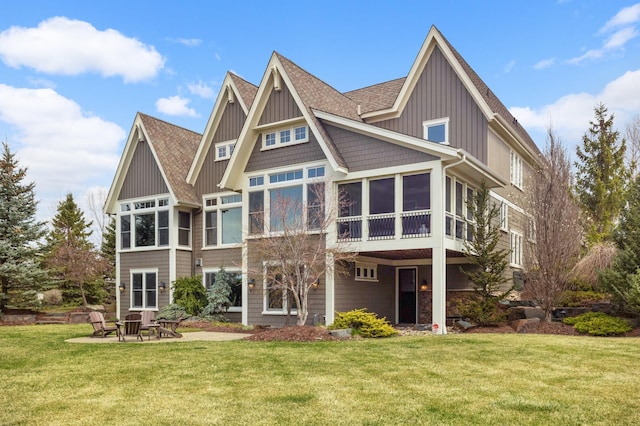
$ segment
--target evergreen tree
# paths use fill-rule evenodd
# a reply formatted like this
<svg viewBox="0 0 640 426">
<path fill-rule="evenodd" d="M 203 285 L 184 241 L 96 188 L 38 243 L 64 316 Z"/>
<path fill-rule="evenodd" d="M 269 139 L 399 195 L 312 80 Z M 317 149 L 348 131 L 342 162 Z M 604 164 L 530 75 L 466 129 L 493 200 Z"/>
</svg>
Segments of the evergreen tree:
<svg viewBox="0 0 640 426">
<path fill-rule="evenodd" d="M 47 248 L 46 263 L 56 271 L 57 278 L 61 281 L 63 289 L 63 298 L 69 303 L 80 297 L 83 305 L 87 306 L 90 302 L 100 302 L 106 295 L 104 288 L 103 274 L 106 269 L 106 262 L 94 249 L 93 245 L 89 240 L 91 233 L 91 222 L 87 222 L 82 211 L 73 199 L 73 195 L 69 193 L 64 200 L 59 203 L 56 215 L 52 221 L 52 230 L 47 236 Z"/>
<path fill-rule="evenodd" d="M 102 256 L 109 264 L 109 269 L 107 272 L 107 277 L 111 279 L 115 279 L 116 253 L 116 221 L 115 217 L 111 217 L 108 225 L 107 225 L 103 234 L 100 251 Z"/>
<path fill-rule="evenodd" d="M 220 321 L 224 320 L 224 316 L 232 302 L 229 298 L 233 286 L 238 284 L 236 276 L 226 272 L 224 268 L 220 268 L 220 272 L 216 273 L 214 284 L 208 289 L 207 296 L 208 304 L 203 311 L 203 315 L 212 319 Z"/>
<path fill-rule="evenodd" d="M 633 182 L 628 193 L 626 206 L 623 210 L 620 219 L 619 225 L 615 234 L 615 242 L 618 249 L 615 256 L 611 267 L 601 272 L 600 280 L 604 287 L 612 293 L 613 298 L 619 302 L 623 309 L 631 313 L 640 314 L 640 301 L 638 297 L 640 290 L 640 175 Z"/>
<path fill-rule="evenodd" d="M 489 188 L 484 181 L 479 190 L 475 192 L 472 199 L 467 200 L 467 208 L 471 210 L 474 223 L 467 226 L 472 226 L 471 233 L 472 237 L 470 241 L 465 241 L 464 252 L 472 267 L 460 270 L 473 284 L 475 298 L 469 301 L 465 306 L 461 306 L 461 312 L 473 321 L 479 324 L 486 325 L 499 322 L 503 319 L 497 304 L 499 300 L 505 297 L 512 290 L 511 286 L 505 291 L 502 287 L 511 280 L 505 274 L 508 264 L 509 250 L 497 248 L 502 236 L 498 221 L 500 213 L 499 206 L 491 201 Z"/>
<path fill-rule="evenodd" d="M 604 104 L 600 104 L 594 108 L 595 117 L 587 134 L 583 136 L 583 147 L 577 147 L 576 176 L 576 186 L 575 191 L 580 205 L 589 221 L 586 231 L 589 243 L 594 244 L 612 238 L 614 226 L 618 219 L 625 200 L 625 192 L 630 173 L 625 164 L 626 142 L 624 138 L 619 143 L 619 132 L 613 129 L 614 114 L 607 116 L 608 110 Z"/>
<path fill-rule="evenodd" d="M 36 221 L 37 203 L 34 192 L 35 183 L 23 184 L 27 169 L 19 167 L 17 159 L 10 151 L 8 144 L 4 141 L 2 157 L 0 159 L 0 284 L 1 288 L 0 299 L 0 311 L 8 304 L 19 307 L 33 306 L 37 304 L 36 293 L 45 290 L 49 282 L 47 272 L 39 267 L 41 250 L 38 242 L 46 233 L 45 223 Z"/>
</svg>

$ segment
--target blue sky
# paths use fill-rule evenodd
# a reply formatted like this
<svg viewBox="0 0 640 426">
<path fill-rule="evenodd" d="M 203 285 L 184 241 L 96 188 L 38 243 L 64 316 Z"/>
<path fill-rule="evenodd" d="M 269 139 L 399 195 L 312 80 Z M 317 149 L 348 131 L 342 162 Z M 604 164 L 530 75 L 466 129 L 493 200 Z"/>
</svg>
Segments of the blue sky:
<svg viewBox="0 0 640 426">
<path fill-rule="evenodd" d="M 342 92 L 406 76 L 431 26 L 435 24 L 542 147 L 546 128 L 550 123 L 572 153 L 588 128 L 595 104 L 605 102 L 621 132 L 640 110 L 640 3 L 632 1 L 579 1 L 575 0 L 523 2 L 503 1 L 324 1 L 320 2 L 180 1 L 26 1 L 6 2 L 0 8 L 0 140 L 7 141 L 23 165 L 29 168 L 28 179 L 35 182 L 43 220 L 55 214 L 56 206 L 69 190 L 83 207 L 88 194 L 105 193 L 111 182 L 137 110 L 198 132 L 202 133 L 226 72 L 230 70 L 258 85 L 273 50 L 278 52 Z"/>
</svg>

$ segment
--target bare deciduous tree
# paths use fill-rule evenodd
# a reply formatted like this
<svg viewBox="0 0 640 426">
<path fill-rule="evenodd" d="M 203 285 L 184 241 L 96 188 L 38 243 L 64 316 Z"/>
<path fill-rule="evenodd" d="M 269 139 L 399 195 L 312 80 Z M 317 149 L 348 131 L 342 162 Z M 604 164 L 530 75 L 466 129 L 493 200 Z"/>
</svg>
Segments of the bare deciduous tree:
<svg viewBox="0 0 640 426">
<path fill-rule="evenodd" d="M 526 259 L 528 271 L 525 292 L 544 309 L 547 321 L 551 318 L 551 312 L 562 294 L 568 287 L 572 269 L 579 257 L 582 239 L 582 226 L 580 222 L 580 210 L 571 194 L 571 164 L 565 148 L 550 127 L 547 132 L 547 144 L 541 166 L 534 174 L 529 192 L 528 210 L 531 215 L 530 232 L 529 238 L 531 242 Z"/>
<path fill-rule="evenodd" d="M 638 168 L 640 160 L 640 114 L 637 114 L 626 126 L 627 155 L 628 165 L 631 175 L 631 180 L 634 181 L 638 173 Z"/>
<path fill-rule="evenodd" d="M 302 191 L 305 187 L 287 188 L 270 191 L 270 197 L 268 221 L 265 221 L 265 207 L 260 199 L 250 200 L 250 234 L 261 235 L 250 242 L 250 250 L 256 250 L 263 265 L 262 269 L 250 271 L 251 275 L 263 277 L 266 283 L 269 303 L 277 308 L 284 307 L 289 313 L 296 308 L 297 325 L 304 325 L 308 317 L 309 295 L 319 279 L 324 278 L 326 274 L 346 273 L 346 264 L 354 260 L 356 254 L 350 251 L 340 250 L 327 244 L 326 237 L 330 227 L 335 226 L 337 207 L 325 202 L 325 182 L 317 182 L 306 186 L 307 193 L 306 202 L 303 202 Z M 326 263 L 327 257 L 334 261 Z"/>
</svg>

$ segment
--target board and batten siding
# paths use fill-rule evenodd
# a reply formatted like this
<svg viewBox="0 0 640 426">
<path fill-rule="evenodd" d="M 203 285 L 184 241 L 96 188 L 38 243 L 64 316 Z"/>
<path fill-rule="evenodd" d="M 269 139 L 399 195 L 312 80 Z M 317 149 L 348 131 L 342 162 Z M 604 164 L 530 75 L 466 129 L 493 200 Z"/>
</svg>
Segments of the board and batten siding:
<svg viewBox="0 0 640 426">
<path fill-rule="evenodd" d="M 218 142 L 222 142 L 237 139 L 241 131 L 246 119 L 246 116 L 241 106 L 237 101 L 233 103 L 227 103 L 226 106 L 212 140 L 214 144 Z"/>
<path fill-rule="evenodd" d="M 439 119 L 449 117 L 449 140 L 450 146 L 463 149 L 481 161 L 486 164 L 487 160 L 487 143 L 488 123 L 482 112 L 439 48 L 435 47 L 426 64 L 400 117 L 371 123 L 380 127 L 417 137 L 424 138 L 423 121 Z"/>
<path fill-rule="evenodd" d="M 325 124 L 325 128 L 331 137 L 338 150 L 346 162 L 350 172 L 397 166 L 429 161 L 438 160 L 439 158 L 432 155 L 395 145 L 391 143 Z"/>
<path fill-rule="evenodd" d="M 297 104 L 291 94 L 286 84 L 282 84 L 280 91 L 272 90 L 269 98 L 266 103 L 259 121 L 258 125 L 273 123 L 303 116 Z"/>
<path fill-rule="evenodd" d="M 142 252 L 121 252 L 119 265 L 120 271 L 120 281 L 125 283 L 126 290 L 121 294 L 121 303 L 120 307 L 119 318 L 122 319 L 129 313 L 130 303 L 131 279 L 131 270 L 150 269 L 158 269 L 157 283 L 165 282 L 168 290 L 163 293 L 158 292 L 158 307 L 169 305 L 169 288 L 170 284 L 169 279 L 169 250 L 153 250 Z"/>
<path fill-rule="evenodd" d="M 137 144 L 133 157 L 129 166 L 119 195 L 117 200 L 122 200 L 167 193 L 169 190 L 164 180 L 151 150 L 145 141 L 140 141 Z"/>
</svg>

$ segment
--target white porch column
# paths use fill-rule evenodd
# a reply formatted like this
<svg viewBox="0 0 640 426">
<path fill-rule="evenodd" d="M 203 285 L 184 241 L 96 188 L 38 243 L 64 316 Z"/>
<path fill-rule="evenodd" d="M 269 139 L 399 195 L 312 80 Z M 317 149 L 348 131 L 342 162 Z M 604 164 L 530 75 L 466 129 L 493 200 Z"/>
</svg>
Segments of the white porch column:
<svg viewBox="0 0 640 426">
<path fill-rule="evenodd" d="M 432 258 L 432 325 L 434 334 L 446 334 L 446 263 L 445 234 L 445 172 L 441 162 L 439 167 L 434 167 L 431 172 L 431 188 L 432 192 L 431 203 L 431 237 L 433 241 Z"/>
</svg>

